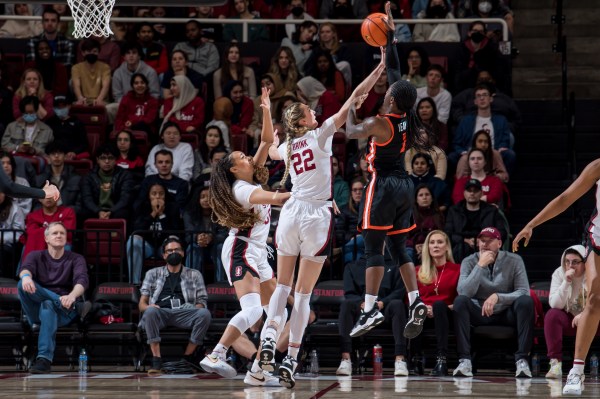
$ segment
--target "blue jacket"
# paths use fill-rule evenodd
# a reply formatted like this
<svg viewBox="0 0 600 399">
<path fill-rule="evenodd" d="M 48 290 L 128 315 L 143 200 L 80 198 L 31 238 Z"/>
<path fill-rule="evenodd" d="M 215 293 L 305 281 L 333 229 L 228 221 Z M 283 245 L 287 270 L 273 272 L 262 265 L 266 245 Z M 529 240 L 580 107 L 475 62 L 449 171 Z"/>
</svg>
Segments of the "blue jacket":
<svg viewBox="0 0 600 399">
<path fill-rule="evenodd" d="M 471 146 L 476 120 L 476 113 L 468 114 L 462 119 L 455 132 L 453 144 L 454 148 L 454 152 L 460 153 L 468 151 Z M 491 119 L 494 129 L 494 149 L 498 150 L 500 148 L 510 148 L 510 127 L 506 118 L 502 115 L 492 114 Z"/>
</svg>

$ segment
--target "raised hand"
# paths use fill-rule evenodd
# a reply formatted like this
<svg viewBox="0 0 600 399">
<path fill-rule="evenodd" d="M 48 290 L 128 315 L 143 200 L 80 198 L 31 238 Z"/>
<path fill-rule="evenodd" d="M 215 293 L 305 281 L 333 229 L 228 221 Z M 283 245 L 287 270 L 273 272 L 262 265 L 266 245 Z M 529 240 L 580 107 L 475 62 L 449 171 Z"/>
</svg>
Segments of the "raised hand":
<svg viewBox="0 0 600 399">
<path fill-rule="evenodd" d="M 261 102 L 260 106 L 265 110 L 266 110 L 270 111 L 271 107 L 270 93 L 270 89 L 266 88 L 267 87 L 262 87 L 261 90 L 262 90 L 261 97 Z"/>
<path fill-rule="evenodd" d="M 390 1 L 387 1 L 385 5 L 385 13 L 387 14 L 387 18 L 383 19 L 389 31 L 395 31 L 395 24 L 393 20 L 393 17 L 391 13 L 391 5 Z"/>
<path fill-rule="evenodd" d="M 55 200 L 56 201 L 58 201 L 60 197 L 60 192 L 56 186 L 54 185 L 50 185 L 49 181 L 46 181 L 46 185 L 42 188 L 46 195 L 45 198 L 51 198 Z"/>
<path fill-rule="evenodd" d="M 517 235 L 514 239 L 513 242 L 512 248 L 514 252 L 518 251 L 519 247 L 519 242 L 521 239 L 525 239 L 524 244 L 525 248 L 527 246 L 532 236 L 533 229 L 529 226 L 525 226 Z"/>
</svg>

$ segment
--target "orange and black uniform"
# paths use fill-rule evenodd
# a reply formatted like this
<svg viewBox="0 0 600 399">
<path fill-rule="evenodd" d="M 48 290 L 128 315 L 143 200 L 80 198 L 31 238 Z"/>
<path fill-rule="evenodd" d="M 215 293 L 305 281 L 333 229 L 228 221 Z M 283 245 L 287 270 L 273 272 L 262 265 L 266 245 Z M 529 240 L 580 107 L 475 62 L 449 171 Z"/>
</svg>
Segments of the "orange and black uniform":
<svg viewBox="0 0 600 399">
<path fill-rule="evenodd" d="M 412 209 L 414 198 L 414 188 L 412 182 L 404 168 L 404 159 L 403 155 L 407 149 L 407 129 L 408 119 L 405 115 L 389 114 L 381 116 L 388 122 L 393 133 L 386 143 L 376 143 L 373 138 L 369 144 L 369 151 L 366 158 L 369 165 L 368 170 L 372 176 L 363 193 L 363 198 L 360 204 L 359 212 L 358 229 L 362 231 L 367 229 L 385 231 L 387 235 L 406 233 L 415 227 L 412 217 Z"/>
</svg>

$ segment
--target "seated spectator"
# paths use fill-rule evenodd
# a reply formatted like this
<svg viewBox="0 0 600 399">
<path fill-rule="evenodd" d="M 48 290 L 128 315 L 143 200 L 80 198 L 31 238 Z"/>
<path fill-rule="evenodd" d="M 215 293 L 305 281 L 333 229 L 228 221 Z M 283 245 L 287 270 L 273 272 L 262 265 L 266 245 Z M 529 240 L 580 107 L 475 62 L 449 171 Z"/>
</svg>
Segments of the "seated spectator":
<svg viewBox="0 0 600 399">
<path fill-rule="evenodd" d="M 350 198 L 346 206 L 338 206 L 341 213 L 335 215 L 335 227 L 336 247 L 341 247 L 344 257 L 344 265 L 357 260 L 364 255 L 364 243 L 363 236 L 357 231 L 358 221 L 358 211 L 362 195 L 367 182 L 361 177 L 354 178 L 350 185 L 351 193 Z"/>
<path fill-rule="evenodd" d="M 406 246 L 407 253 L 412 259 L 414 264 L 420 264 L 422 259 L 423 248 L 427 249 L 425 245 L 426 237 L 432 230 L 442 230 L 445 225 L 445 216 L 440 210 L 430 188 L 427 184 L 421 183 L 415 187 L 415 202 L 413 208 L 413 219 L 416 227 L 407 233 Z"/>
<path fill-rule="evenodd" d="M 457 204 L 449 208 L 446 220 L 445 230 L 451 238 L 452 246 L 452 251 L 456 260 L 460 261 L 467 256 L 473 254 L 477 250 L 476 245 L 476 238 L 479 232 L 486 226 L 493 226 L 502 233 L 503 239 L 507 239 L 507 232 L 504 226 L 504 221 L 497 207 L 480 200 L 483 194 L 481 183 L 478 179 L 470 179 L 464 187 L 464 199 Z"/>
<path fill-rule="evenodd" d="M 52 130 L 55 142 L 61 142 L 65 152 L 65 159 L 69 160 L 82 159 L 86 159 L 90 158 L 88 138 L 85 125 L 76 117 L 70 115 L 71 103 L 68 101 L 66 96 L 60 95 L 54 96 L 54 104 L 53 115 L 46 121 L 51 130 Z"/>
<path fill-rule="evenodd" d="M 231 81 L 238 81 L 242 82 L 243 88 L 243 94 L 253 99 L 257 96 L 257 91 L 255 74 L 253 69 L 244 65 L 240 55 L 240 46 L 236 43 L 231 43 L 224 50 L 221 63 L 221 67 L 216 70 L 213 75 L 213 87 L 214 97 L 218 98 L 224 95 L 224 87 Z"/>
<path fill-rule="evenodd" d="M 183 217 L 184 227 L 187 232 L 195 232 L 191 236 L 191 241 L 188 245 L 186 253 L 186 267 L 198 270 L 202 273 L 206 275 L 206 264 L 213 264 L 215 273 L 214 282 L 220 282 L 227 281 L 227 276 L 222 264 L 221 255 L 223 244 L 228 235 L 228 229 L 212 221 L 212 209 L 209 203 L 210 190 L 208 186 L 198 186 L 193 191 L 189 201 L 183 212 Z"/>
<path fill-rule="evenodd" d="M 346 85 L 343 74 L 337 67 L 330 53 L 326 50 L 322 50 L 318 48 L 308 62 L 305 68 L 308 71 L 307 76 L 312 76 L 323 84 L 326 88 L 328 90 L 337 97 L 341 104 L 343 103 L 346 97 Z"/>
<path fill-rule="evenodd" d="M 480 130 L 474 134 L 471 149 L 478 149 L 483 153 L 485 165 L 484 170 L 486 174 L 497 176 L 502 182 L 507 183 L 509 179 L 509 176 L 501 156 L 499 152 L 492 148 L 490 134 L 485 130 Z M 468 155 L 464 154 L 459 159 L 456 171 L 456 178 L 457 180 L 465 176 L 469 176 L 470 172 Z"/>
<path fill-rule="evenodd" d="M 182 226 L 179 207 L 167 193 L 166 187 L 156 181 L 148 187 L 142 201 L 137 200 L 136 215 L 133 222 L 133 231 L 138 233 L 130 235 L 126 245 L 127 261 L 129 269 L 129 283 L 139 286 L 141 282 L 143 263 L 145 259 L 161 256 L 160 248 L 166 234 L 161 231 L 180 230 Z"/>
<path fill-rule="evenodd" d="M 127 23 L 116 22 L 113 17 L 119 18 L 128 17 L 132 16 L 130 10 L 126 7 L 120 7 L 116 6 L 118 7 L 113 7 L 111 14 L 111 20 L 109 24 L 109 28 L 113 33 L 112 39 L 118 43 L 125 42 L 130 31 L 129 26 Z"/>
<path fill-rule="evenodd" d="M 509 205 L 504 203 L 504 195 L 507 190 L 502 181 L 496 175 L 486 173 L 486 160 L 483 151 L 473 147 L 467 154 L 469 169 L 469 174 L 456 180 L 452 196 L 452 200 L 455 205 L 462 200 L 464 188 L 468 181 L 475 179 L 481 182 L 483 194 L 480 200 L 495 205 L 502 209 Z"/>
<path fill-rule="evenodd" d="M 562 379 L 563 336 L 575 336 L 585 305 L 588 293 L 586 288 L 585 269 L 586 249 L 581 245 L 572 245 L 564 251 L 561 258 L 561 265 L 553 272 L 549 296 L 550 308 L 544 318 L 544 332 L 550 366 L 550 369 L 546 375 L 547 379 Z"/>
<path fill-rule="evenodd" d="M 460 276 L 457 289 L 458 295 L 454 301 L 453 309 L 459 364 L 454 370 L 453 375 L 461 377 L 472 377 L 470 333 L 473 327 L 484 325 L 505 325 L 515 327 L 518 338 L 518 348 L 515 354 L 516 368 L 516 377 L 532 377 L 527 359 L 531 351 L 533 343 L 534 314 L 534 303 L 529 294 L 529 284 L 524 263 L 519 255 L 501 249 L 503 240 L 500 233 L 495 227 L 485 227 L 477 236 L 478 251 L 461 261 Z"/>
<path fill-rule="evenodd" d="M 177 176 L 189 182 L 192 177 L 194 161 L 193 148 L 189 143 L 181 142 L 181 132 L 178 126 L 172 122 L 168 122 L 163 125 L 161 132 L 160 137 L 163 142 L 154 146 L 149 153 L 145 168 L 145 175 L 147 176 L 159 173 L 154 163 L 155 157 L 155 153 L 161 150 L 169 150 L 173 155 L 173 164 L 172 173 Z"/>
<path fill-rule="evenodd" d="M 379 113 L 379 109 L 383 104 L 383 100 L 389 87 L 387 76 L 387 73 L 382 73 L 374 84 L 373 88 L 369 91 L 367 96 L 360 108 L 355 111 L 358 119 L 357 124 L 358 123 L 368 117 L 375 116 Z"/>
<path fill-rule="evenodd" d="M 500 18 L 505 20 L 508 26 L 509 32 L 512 36 L 514 24 L 514 16 L 511 10 L 506 4 L 511 2 L 500 1 L 476 0 L 469 3 L 467 2 L 459 2 L 461 3 L 458 9 L 458 14 L 460 18 L 475 18 L 479 19 L 488 18 Z M 487 37 L 497 42 L 502 40 L 502 25 L 498 23 L 494 23 L 487 27 L 490 31 L 487 35 Z"/>
<path fill-rule="evenodd" d="M 445 152 L 435 144 L 438 138 L 436 135 L 435 129 L 430 129 L 434 132 L 429 136 L 432 137 L 433 144 L 427 152 L 432 161 L 435 172 L 434 176 L 442 180 L 446 180 L 447 166 L 447 160 Z M 431 117 L 430 120 L 434 118 L 431 114 L 435 115 L 435 105 L 431 99 L 425 98 L 420 101 L 418 107 L 418 115 L 426 115 L 428 112 Z M 404 158 L 405 169 L 410 175 L 412 172 L 412 160 L 419 150 L 411 146 L 406 152 Z M 427 126 L 427 122 L 423 122 L 428 128 L 432 128 L 437 125 L 445 125 L 440 122 L 433 121 L 432 125 Z M 420 133 L 424 136 L 429 134 L 424 130 Z"/>
<path fill-rule="evenodd" d="M 193 132 L 197 135 L 204 122 L 205 103 L 203 99 L 197 96 L 197 90 L 186 76 L 176 75 L 171 80 L 170 91 L 173 96 L 165 99 L 162 114 L 164 115 L 161 128 L 168 122 L 176 124 L 182 132 Z"/>
<path fill-rule="evenodd" d="M 19 103 L 19 107 L 22 117 L 8 125 L 2 137 L 2 147 L 6 152 L 11 152 L 15 155 L 39 164 L 38 169 L 42 169 L 45 165 L 45 149 L 48 144 L 54 140 L 53 132 L 48 125 L 38 119 L 37 112 L 40 104 L 38 98 L 34 96 L 25 96 Z"/>
<path fill-rule="evenodd" d="M 182 211 L 186 203 L 188 194 L 188 182 L 176 176 L 172 173 L 173 169 L 174 160 L 172 151 L 163 149 L 155 152 L 153 156 L 154 163 L 157 173 L 146 176 L 140 186 L 134 205 L 134 209 L 139 209 L 147 200 L 150 187 L 155 184 L 160 184 L 165 187 L 167 196 L 169 197 L 170 202 L 174 202 L 179 210 Z"/>
<path fill-rule="evenodd" d="M 134 75 L 139 74 L 144 76 L 147 90 L 152 97 L 159 98 L 160 94 L 160 90 L 158 77 L 154 69 L 141 60 L 141 56 L 142 50 L 138 43 L 128 43 L 124 45 L 122 52 L 123 56 L 123 61 L 115 71 L 112 78 L 112 94 L 114 102 L 107 106 L 107 112 L 109 116 L 109 121 L 114 121 L 121 101 L 131 90 L 135 90 L 133 83 Z"/>
<path fill-rule="evenodd" d="M 225 97 L 229 98 L 233 106 L 233 110 L 231 120 L 230 131 L 231 135 L 240 135 L 245 134 L 254 139 L 254 132 L 250 131 L 249 127 L 254 113 L 254 105 L 251 99 L 243 94 L 243 84 L 238 81 L 230 81 L 225 85 L 223 93 Z"/>
<path fill-rule="evenodd" d="M 222 42 L 222 35 L 223 25 L 216 23 L 209 23 L 205 24 L 202 24 L 201 33 L 201 40 L 204 42 L 208 42 L 212 43 L 217 42 Z M 193 8 L 188 15 L 190 18 L 207 19 L 217 18 L 214 14 L 214 8 L 209 6 L 199 6 Z M 228 6 L 227 4 L 224 6 Z"/>
<path fill-rule="evenodd" d="M 179 30 L 174 27 L 173 24 L 155 23 L 151 26 L 153 27 L 155 38 L 160 42 L 174 41 L 180 38 L 179 34 Z M 180 15 L 178 12 L 170 12 L 171 8 L 160 6 L 150 7 L 148 18 L 167 18 Z"/>
<path fill-rule="evenodd" d="M 47 8 L 43 10 L 42 19 L 42 23 L 43 31 L 40 35 L 29 40 L 28 45 L 28 50 L 26 56 L 27 61 L 33 61 L 35 58 L 35 49 L 37 42 L 43 39 L 47 39 L 51 45 L 55 59 L 59 62 L 63 64 L 68 68 L 73 65 L 74 57 L 73 43 L 64 36 L 58 29 L 60 22 L 60 15 L 53 8 Z"/>
<path fill-rule="evenodd" d="M 275 84 L 276 87 L 283 87 L 285 90 L 293 92 L 296 90 L 296 85 L 301 76 L 301 74 L 297 65 L 295 57 L 291 49 L 288 47 L 283 46 L 278 49 L 272 57 L 269 69 L 269 73 L 272 73 L 276 79 Z"/>
<path fill-rule="evenodd" d="M 128 129 L 145 131 L 151 139 L 156 135 L 156 130 L 155 126 L 159 108 L 159 101 L 151 95 L 148 84 L 149 82 L 146 76 L 140 73 L 136 73 L 132 75 L 130 82 L 132 89 L 126 93 L 119 104 L 114 124 L 115 130 L 119 130 Z"/>
<path fill-rule="evenodd" d="M 346 208 L 349 202 L 350 192 L 348 184 L 344 179 L 341 173 L 340 174 L 340 169 L 338 157 L 334 155 L 331 158 L 332 165 L 333 185 L 333 197 L 335 202 L 339 209 Z"/>
<path fill-rule="evenodd" d="M 82 297 L 89 284 L 89 278 L 87 272 L 87 265 L 83 256 L 70 251 L 65 250 L 67 239 L 67 228 L 59 222 L 54 222 L 45 227 L 44 236 L 47 249 L 34 252 L 31 256 L 22 263 L 19 273 L 18 293 L 25 316 L 30 326 L 39 325 L 38 352 L 35 360 L 29 371 L 34 374 L 46 374 L 51 372 L 51 366 L 54 356 L 56 334 L 57 328 L 71 324 L 78 319 L 83 320 L 91 308 L 91 302 L 82 302 Z"/>
<path fill-rule="evenodd" d="M 184 353 L 184 358 L 193 364 L 193 354 L 198 346 L 202 346 L 205 335 L 211 320 L 210 312 L 206 309 L 207 301 L 207 294 L 202 275 L 199 271 L 183 267 L 182 261 L 185 253 L 180 240 L 176 236 L 171 236 L 163 242 L 161 249 L 167 266 L 153 268 L 146 273 L 141 289 L 141 295 L 139 309 L 142 314 L 140 326 L 146 333 L 148 343 L 152 352 L 152 365 L 148 372 L 150 374 L 161 374 L 162 362 L 160 348 L 160 330 L 168 326 L 188 329 L 192 330 L 190 338 Z"/>
<path fill-rule="evenodd" d="M 305 0 L 287 0 L 286 3 L 286 10 L 287 16 L 284 18 L 291 21 L 294 21 L 294 23 L 289 23 L 285 25 L 286 37 L 292 39 L 293 34 L 296 32 L 296 28 L 299 24 L 305 20 L 314 20 L 313 16 L 306 12 L 306 7 Z"/>
<path fill-rule="evenodd" d="M 226 157 L 229 153 L 225 147 L 220 146 L 211 150 L 208 155 L 209 159 L 209 164 L 204 166 L 202 169 L 198 168 L 197 162 L 194 166 L 194 176 L 192 186 L 208 187 L 210 185 L 210 181 L 213 168 L 217 162 Z"/>
<path fill-rule="evenodd" d="M 0 173 L 4 173 L 14 182 L 23 186 L 30 187 L 28 180 L 20 176 L 17 176 L 17 164 L 15 159 L 11 152 L 5 151 L 0 151 L 0 160 L 2 163 L 3 172 Z M 28 198 L 12 198 L 13 202 L 22 210 L 24 215 L 26 215 L 31 211 L 32 205 L 32 198 L 30 197 Z M 43 185 L 39 186 L 43 188 Z"/>
<path fill-rule="evenodd" d="M 147 22 L 142 22 L 137 25 L 135 30 L 138 42 L 142 49 L 141 58 L 145 63 L 154 69 L 160 79 L 167 71 L 169 67 L 169 63 L 167 55 L 167 51 L 165 46 L 158 42 L 154 41 L 154 31 L 152 27 L 152 23 Z"/>
<path fill-rule="evenodd" d="M 461 265 L 454 263 L 449 237 L 442 230 L 431 230 L 424 239 L 421 265 L 416 267 L 417 283 L 420 297 L 427 306 L 427 318 L 424 325 L 429 328 L 433 323 L 436 339 L 436 364 L 431 372 L 431 376 L 446 376 L 448 372 L 447 362 L 448 348 L 448 338 L 451 326 L 453 303 L 457 295 L 457 286 L 460 274 Z M 418 358 L 415 368 L 418 374 L 422 374 L 423 364 L 418 365 L 422 356 L 422 334 L 411 340 L 411 352 Z"/>
<path fill-rule="evenodd" d="M 71 72 L 72 76 L 72 89 L 77 99 L 75 104 L 82 105 L 105 106 L 108 101 L 109 93 L 111 85 L 111 69 L 109 65 L 104 62 L 98 60 L 100 51 L 100 43 L 93 39 L 85 39 L 81 45 L 81 51 L 84 60 L 74 65 Z"/>
<path fill-rule="evenodd" d="M 427 69 L 426 80 L 426 86 L 417 89 L 417 102 L 424 98 L 428 97 L 432 99 L 435 103 L 437 111 L 437 119 L 441 122 L 445 124 L 447 123 L 450 113 L 450 109 L 452 100 L 452 95 L 443 86 L 443 80 L 444 70 L 439 64 L 433 64 Z"/>
<path fill-rule="evenodd" d="M 63 21 L 58 24 L 58 31 L 65 37 L 70 40 L 74 40 L 74 21 Z M 57 12 L 59 16 L 64 17 L 68 17 L 72 16 L 70 8 L 66 3 L 56 3 L 52 5 L 52 9 Z"/>
<path fill-rule="evenodd" d="M 221 130 L 224 146 L 228 149 L 230 149 L 230 134 L 231 120 L 233 112 L 233 105 L 230 99 L 226 97 L 220 97 L 215 100 L 213 104 L 213 119 L 206 124 L 206 128 L 213 126 L 217 126 Z"/>
<path fill-rule="evenodd" d="M 19 105 L 22 99 L 28 96 L 35 96 L 39 101 L 39 105 L 36 113 L 38 118 L 43 121 L 45 121 L 53 115 L 53 97 L 52 93 L 46 90 L 40 71 L 33 69 L 26 69 L 21 76 L 21 84 L 17 89 L 12 100 L 13 108 L 13 115 L 14 119 L 18 119 L 22 117 L 23 113 L 20 108 Z"/>
<path fill-rule="evenodd" d="M 311 20 L 306 20 L 299 25 L 299 29 L 293 34 L 291 39 L 283 38 L 281 42 L 281 46 L 291 49 L 298 69 L 300 71 L 305 71 L 305 62 L 309 59 L 316 44 L 314 38 L 318 30 L 317 24 Z"/>
<path fill-rule="evenodd" d="M 409 176 L 411 178 L 414 188 L 420 184 L 426 184 L 430 189 L 434 199 L 439 205 L 440 211 L 445 212 L 450 204 L 450 191 L 446 183 L 435 175 L 436 173 L 435 166 L 431 157 L 429 154 L 422 153 L 418 153 L 413 156 L 411 163 L 411 172 Z"/>
<path fill-rule="evenodd" d="M 308 77 L 302 78 L 297 84 L 296 95 L 299 101 L 307 105 L 313 110 L 315 110 L 315 117 L 319 125 L 319 126 L 327 119 L 332 116 L 340 110 L 341 104 L 335 95 L 326 89 L 319 81 L 309 75 Z"/>
<path fill-rule="evenodd" d="M 416 24 L 413 33 L 413 41 L 418 42 L 460 42 L 460 35 L 456 24 L 443 23 L 443 24 L 432 23 L 428 24 Z M 454 19 L 454 15 L 452 14 L 450 5 L 447 4 L 445 0 L 429 0 L 428 5 L 426 9 L 418 13 L 417 18 L 430 20 L 441 19 Z"/>
<path fill-rule="evenodd" d="M 339 19 L 364 19 L 368 14 L 367 2 L 364 0 L 356 0 L 352 1 L 346 0 L 336 0 L 332 1 L 322 1 L 319 13 L 319 18 L 332 20 Z M 358 41 L 359 35 L 358 25 L 338 25 L 337 28 L 340 36 L 349 42 Z"/>
<path fill-rule="evenodd" d="M 14 269 L 10 269 L 11 265 L 16 264 L 20 257 L 22 250 L 19 240 L 25 228 L 25 215 L 22 209 L 19 207 L 14 199 L 1 192 L 0 193 L 0 256 L 2 260 L 0 267 L 0 276 L 6 277 L 10 276 L 14 276 Z"/>
<path fill-rule="evenodd" d="M 248 24 L 248 33 L 247 42 L 251 43 L 261 41 L 265 41 L 269 40 L 269 31 L 266 25 L 258 24 Z M 235 11 L 234 15 L 228 17 L 232 19 L 258 19 L 260 17 L 250 11 L 249 6 L 249 0 L 234 0 L 233 3 Z M 242 24 L 225 24 L 223 31 L 223 42 L 243 42 L 242 29 Z"/>
<path fill-rule="evenodd" d="M 89 218 L 112 219 L 122 218 L 127 219 L 129 215 L 130 208 L 133 198 L 134 181 L 129 171 L 116 166 L 116 161 L 119 156 L 119 150 L 112 144 L 104 144 L 96 150 L 96 165 L 92 171 L 83 178 L 81 184 L 82 206 L 82 220 Z"/>
<path fill-rule="evenodd" d="M 406 63 L 401 70 L 403 71 L 407 71 L 407 73 L 402 75 L 401 79 L 408 81 L 417 88 L 423 87 L 427 87 L 426 75 L 430 64 L 428 55 L 424 49 L 420 47 L 415 47 L 408 49 Z"/>
<path fill-rule="evenodd" d="M 41 22 L 38 20 L 27 20 L 7 19 L 0 29 L 0 38 L 28 39 L 34 36 L 39 36 L 43 30 Z M 7 5 L 7 8 L 11 8 L 15 11 L 13 15 L 20 16 L 29 16 L 33 15 L 33 8 L 31 4 L 18 3 Z"/>
<path fill-rule="evenodd" d="M 119 44 L 108 37 L 92 35 L 88 40 L 93 40 L 97 42 L 99 46 L 98 49 L 99 51 L 97 60 L 104 63 L 109 66 L 111 73 L 113 73 L 121 64 L 121 50 Z M 85 40 L 79 42 L 77 53 L 77 62 L 79 63 L 85 61 L 85 54 L 83 50 L 83 47 Z"/>
<path fill-rule="evenodd" d="M 171 86 L 171 82 L 174 76 L 183 76 L 187 77 L 197 91 L 195 94 L 201 96 L 203 86 L 205 82 L 204 78 L 197 72 L 189 67 L 188 64 L 187 53 L 181 50 L 174 50 L 171 55 L 171 66 L 164 74 L 161 83 L 163 94 L 163 98 L 166 100 L 173 96 L 170 86 Z"/>
<path fill-rule="evenodd" d="M 119 156 L 116 161 L 116 166 L 129 170 L 136 183 L 140 183 L 144 176 L 144 170 L 145 162 L 139 154 L 138 146 L 136 145 L 134 135 L 130 130 L 124 129 L 115 136 L 117 149 L 119 150 Z"/>
<path fill-rule="evenodd" d="M 206 128 L 203 141 L 201 141 L 198 150 L 194 151 L 195 160 L 194 167 L 194 180 L 203 169 L 210 166 L 211 162 L 209 157 L 211 152 L 218 147 L 225 147 L 224 144 L 223 135 L 219 127 L 215 125 L 213 125 Z"/>
<path fill-rule="evenodd" d="M 55 185 L 60 190 L 60 197 L 56 205 L 63 205 L 72 208 L 76 214 L 80 212 L 81 208 L 81 195 L 80 188 L 81 176 L 75 172 L 75 167 L 65 164 L 67 145 L 63 142 L 54 141 L 47 146 L 45 150 L 48 158 L 48 164 L 37 177 L 36 182 L 36 186 L 43 187 L 46 181 Z"/>
<path fill-rule="evenodd" d="M 398 268 L 386 253 L 385 266 L 385 272 L 378 293 L 378 298 L 375 305 L 384 314 L 386 322 L 391 325 L 394 339 L 394 376 L 409 376 L 406 360 L 406 340 L 403 335 L 406 322 L 406 307 L 403 301 L 406 291 L 403 285 Z M 356 321 L 360 315 L 361 309 L 364 305 L 365 285 L 366 257 L 361 257 L 358 261 L 350 263 L 344 269 L 344 300 L 339 311 L 339 319 L 340 350 L 342 358 L 340 365 L 336 371 L 336 375 L 343 375 L 348 376 L 352 375 L 352 364 L 351 360 L 352 344 L 350 333 Z"/>
<path fill-rule="evenodd" d="M 219 66 L 219 53 L 217 48 L 213 43 L 203 40 L 202 25 L 197 20 L 190 20 L 185 25 L 185 35 L 188 40 L 184 42 L 180 42 L 175 45 L 174 50 L 182 50 L 187 54 L 189 67 L 201 75 L 206 82 L 209 79 L 211 74 L 216 71 Z"/>
<path fill-rule="evenodd" d="M 477 112 L 463 117 L 455 132 L 453 142 L 453 152 L 448 155 L 449 161 L 456 165 L 460 156 L 466 153 L 472 141 L 473 135 L 481 129 L 489 131 L 493 144 L 493 148 L 499 151 L 501 154 L 508 173 L 510 174 L 514 169 L 516 161 L 516 155 L 512 148 L 512 143 L 513 139 L 509 124 L 505 117 L 491 112 L 491 105 L 493 98 L 489 86 L 482 84 L 475 87 L 475 100 L 477 107 Z"/>
<path fill-rule="evenodd" d="M 35 43 L 35 55 L 34 60 L 30 61 L 25 64 L 25 69 L 36 69 L 41 75 L 44 89 L 50 91 L 54 95 L 66 95 L 69 93 L 68 78 L 68 71 L 64 64 L 56 60 L 49 42 L 47 39 L 41 39 Z"/>
<path fill-rule="evenodd" d="M 27 213 L 25 219 L 25 233 L 20 237 L 20 241 L 24 244 L 24 248 L 20 262 L 24 262 L 32 251 L 42 250 L 46 247 L 45 240 L 46 229 L 51 223 L 55 222 L 59 223 L 67 230 L 76 230 L 76 215 L 73 209 L 64 205 L 58 205 L 58 202 L 52 198 L 46 198 L 44 199 L 38 199 L 42 207 L 34 211 Z M 72 233 L 68 233 L 65 244 L 68 250 L 72 249 L 71 248 L 73 238 Z"/>
</svg>

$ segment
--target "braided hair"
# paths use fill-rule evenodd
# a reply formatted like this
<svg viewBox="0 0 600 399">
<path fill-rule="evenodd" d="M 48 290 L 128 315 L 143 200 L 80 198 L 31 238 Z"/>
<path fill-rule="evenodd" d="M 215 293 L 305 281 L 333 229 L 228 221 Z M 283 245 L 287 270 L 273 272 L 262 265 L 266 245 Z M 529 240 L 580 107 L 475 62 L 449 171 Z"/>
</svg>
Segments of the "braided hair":
<svg viewBox="0 0 600 399">
<path fill-rule="evenodd" d="M 289 176 L 292 152 L 292 142 L 294 138 L 304 135 L 310 128 L 306 126 L 300 126 L 299 121 L 305 116 L 302 107 L 303 103 L 298 102 L 293 103 L 283 110 L 282 120 L 285 132 L 286 132 L 287 160 L 285 170 L 280 183 L 281 188 L 285 186 L 286 181 Z"/>
<path fill-rule="evenodd" d="M 209 204 L 213 211 L 211 218 L 214 222 L 230 228 L 249 229 L 257 223 L 261 221 L 260 215 L 251 210 L 246 210 L 235 200 L 232 190 L 232 186 L 236 179 L 230 169 L 234 166 L 234 161 L 231 153 L 218 162 L 213 168 L 211 174 Z M 263 166 L 255 167 L 253 179 L 261 184 L 265 183 L 269 176 L 267 168 Z"/>
<path fill-rule="evenodd" d="M 421 122 L 416 113 L 414 107 L 417 97 L 417 93 L 415 88 L 411 83 L 404 80 L 400 80 L 391 85 L 389 89 L 390 94 L 396 106 L 401 112 L 405 112 L 408 118 L 407 135 L 407 144 L 406 148 L 414 148 L 420 151 L 428 151 L 432 146 L 431 142 L 435 142 L 435 134 Z M 427 132 L 427 135 L 422 135 L 421 131 Z"/>
</svg>

